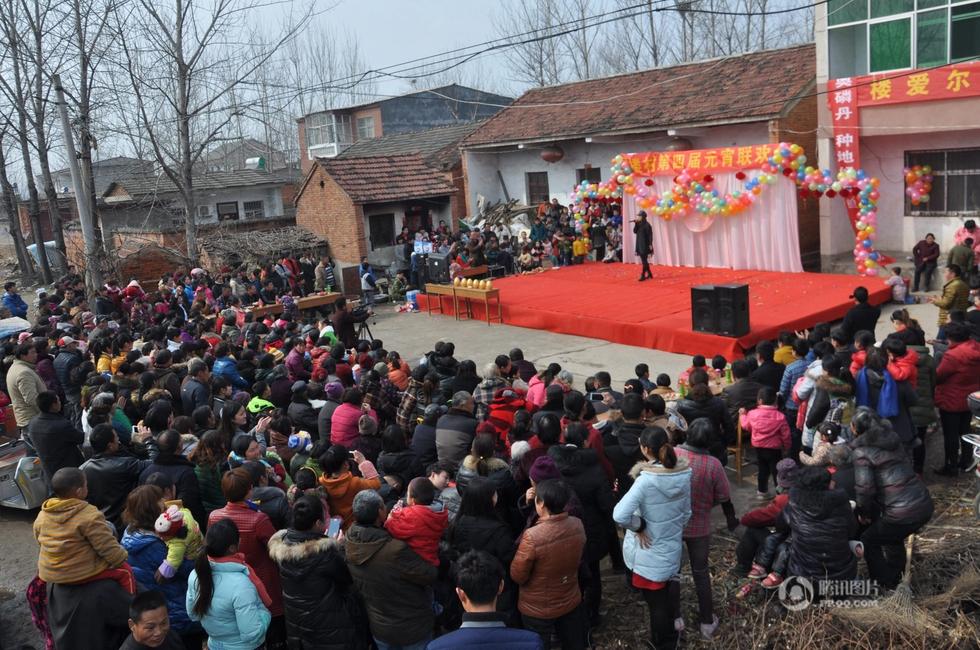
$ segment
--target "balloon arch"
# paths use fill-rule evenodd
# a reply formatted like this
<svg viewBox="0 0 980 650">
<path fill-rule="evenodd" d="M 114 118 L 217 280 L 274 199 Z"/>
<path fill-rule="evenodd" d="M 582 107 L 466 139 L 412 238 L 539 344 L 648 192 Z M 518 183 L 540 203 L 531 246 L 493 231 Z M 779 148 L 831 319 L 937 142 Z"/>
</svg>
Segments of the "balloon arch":
<svg viewBox="0 0 980 650">
<path fill-rule="evenodd" d="M 724 193 L 714 188 L 714 176 L 709 172 L 685 167 L 678 171 L 670 168 L 656 173 L 676 173 L 671 189 L 662 193 L 653 188 L 651 157 L 659 156 L 659 152 L 617 155 L 612 162 L 610 180 L 597 184 L 584 181 L 571 193 L 572 210 L 579 228 L 586 222 L 589 204 L 597 202 L 619 202 L 624 193 L 635 196 L 639 207 L 664 220 L 681 219 L 694 215 L 734 216 L 751 208 L 759 195 L 781 175 L 794 180 L 801 198 L 838 197 L 843 198 L 855 236 L 854 258 L 857 274 L 875 277 L 881 268 L 894 260 L 875 250 L 879 179 L 867 176 L 862 169 L 841 168 L 834 177 L 829 169 L 820 169 L 806 165 L 807 157 L 799 144 L 780 143 L 773 146 L 761 162 L 738 169 L 734 174 L 741 187 Z"/>
</svg>

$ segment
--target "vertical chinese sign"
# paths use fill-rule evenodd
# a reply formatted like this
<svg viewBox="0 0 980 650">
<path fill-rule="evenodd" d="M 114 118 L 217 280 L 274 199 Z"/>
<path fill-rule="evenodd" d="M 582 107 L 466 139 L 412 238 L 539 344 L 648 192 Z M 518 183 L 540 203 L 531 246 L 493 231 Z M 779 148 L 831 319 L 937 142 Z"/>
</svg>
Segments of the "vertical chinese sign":
<svg viewBox="0 0 980 650">
<path fill-rule="evenodd" d="M 829 80 L 827 92 L 833 127 L 834 158 L 838 169 L 848 167 L 860 168 L 860 155 L 859 142 L 860 124 L 859 115 L 861 109 L 875 106 L 980 96 L 980 61 L 970 61 L 929 69 Z"/>
</svg>

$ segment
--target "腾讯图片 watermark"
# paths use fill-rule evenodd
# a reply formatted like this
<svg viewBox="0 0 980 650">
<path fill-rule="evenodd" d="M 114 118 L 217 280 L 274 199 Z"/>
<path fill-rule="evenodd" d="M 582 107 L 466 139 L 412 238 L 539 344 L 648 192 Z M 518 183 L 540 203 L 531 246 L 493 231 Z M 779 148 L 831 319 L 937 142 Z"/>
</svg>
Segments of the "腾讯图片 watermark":
<svg viewBox="0 0 980 650">
<path fill-rule="evenodd" d="M 824 579 L 814 580 L 797 576 L 792 576 L 785 579 L 778 589 L 778 597 L 781 604 L 790 611 L 800 611 L 810 607 L 839 608 L 857 608 L 877 606 L 880 590 L 876 581 L 859 579 L 847 580 L 836 580 Z"/>
</svg>

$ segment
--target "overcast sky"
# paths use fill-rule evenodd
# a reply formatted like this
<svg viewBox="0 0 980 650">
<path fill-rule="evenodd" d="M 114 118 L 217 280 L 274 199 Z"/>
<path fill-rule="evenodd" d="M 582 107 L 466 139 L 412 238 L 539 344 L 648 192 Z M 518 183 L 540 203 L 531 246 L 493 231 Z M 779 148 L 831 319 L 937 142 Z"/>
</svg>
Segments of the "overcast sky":
<svg viewBox="0 0 980 650">
<path fill-rule="evenodd" d="M 322 18 L 345 32 L 350 31 L 357 36 L 366 60 L 372 68 L 379 68 L 481 42 L 496 38 L 492 20 L 495 12 L 506 10 L 509 0 L 338 0 L 338 5 Z M 378 93 L 407 92 L 407 82 L 403 80 L 379 82 Z M 489 68 L 500 64 L 499 55 L 489 54 L 479 58 Z"/>
</svg>

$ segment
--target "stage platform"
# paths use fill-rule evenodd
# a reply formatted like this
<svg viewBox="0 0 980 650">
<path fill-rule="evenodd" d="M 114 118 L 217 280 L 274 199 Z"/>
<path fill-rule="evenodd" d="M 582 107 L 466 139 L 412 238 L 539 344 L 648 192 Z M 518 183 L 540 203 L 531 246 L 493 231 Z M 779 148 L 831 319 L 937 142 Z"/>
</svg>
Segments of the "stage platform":
<svg viewBox="0 0 980 650">
<path fill-rule="evenodd" d="M 759 341 L 775 338 L 779 331 L 809 328 L 816 323 L 840 319 L 853 304 L 849 296 L 857 285 L 865 285 L 870 291 L 872 304 L 880 304 L 890 299 L 890 290 L 881 279 L 818 273 L 789 273 L 699 268 L 652 266 L 653 279 L 638 283 L 639 265 L 590 263 L 527 275 L 494 280 L 494 287 L 499 289 L 504 324 L 606 340 L 612 342 L 683 354 L 724 355 L 730 360 L 741 357 Z M 692 331 L 690 289 L 695 284 L 749 284 L 750 334 L 736 339 Z M 473 303 L 473 319 L 485 318 L 482 304 Z M 443 300 L 443 304 L 451 314 L 452 300 Z M 421 309 L 425 309 L 425 296 L 419 295 Z"/>
</svg>

